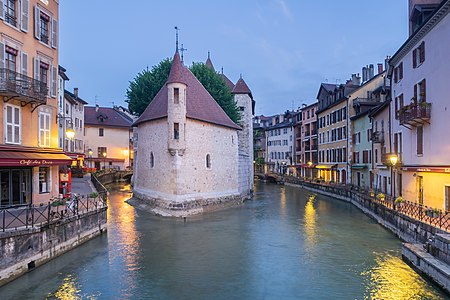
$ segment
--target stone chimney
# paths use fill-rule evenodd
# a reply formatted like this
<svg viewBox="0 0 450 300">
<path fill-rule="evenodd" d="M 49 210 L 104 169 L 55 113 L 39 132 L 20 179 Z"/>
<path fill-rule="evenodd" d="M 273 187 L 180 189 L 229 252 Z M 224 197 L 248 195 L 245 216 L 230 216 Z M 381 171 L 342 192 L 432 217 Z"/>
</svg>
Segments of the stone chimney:
<svg viewBox="0 0 450 300">
<path fill-rule="evenodd" d="M 359 76 L 359 72 L 358 74 L 352 74 L 352 78 L 351 80 L 353 85 L 355 85 L 359 86 L 361 83 L 361 77 Z"/>
<path fill-rule="evenodd" d="M 76 99 L 77 97 L 78 99 L 78 88 L 74 88 L 73 92 L 74 91 L 73 93 Z"/>
<path fill-rule="evenodd" d="M 381 74 L 383 71 L 383 64 L 381 63 L 379 63 L 377 64 L 378 68 L 378 74 Z"/>
<path fill-rule="evenodd" d="M 95 109 L 96 113 L 97 112 L 99 111 L 99 106 L 100 105 L 96 104 Z"/>
</svg>

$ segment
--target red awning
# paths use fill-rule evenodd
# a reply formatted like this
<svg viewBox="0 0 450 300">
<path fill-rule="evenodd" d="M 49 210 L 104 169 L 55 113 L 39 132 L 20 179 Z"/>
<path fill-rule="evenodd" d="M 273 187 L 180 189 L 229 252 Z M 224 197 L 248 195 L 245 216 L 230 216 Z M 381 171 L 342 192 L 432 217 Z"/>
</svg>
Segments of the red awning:
<svg viewBox="0 0 450 300">
<path fill-rule="evenodd" d="M 64 165 L 69 165 L 72 163 L 72 159 L 68 156 L 63 153 L 37 153 L 33 152 L 9 151 L 0 151 L 0 167 L 11 166 L 22 166 L 26 167 L 41 166 Z"/>
<path fill-rule="evenodd" d="M 115 158 L 85 158 L 86 161 L 101 162 L 125 162 L 125 159 Z"/>
</svg>

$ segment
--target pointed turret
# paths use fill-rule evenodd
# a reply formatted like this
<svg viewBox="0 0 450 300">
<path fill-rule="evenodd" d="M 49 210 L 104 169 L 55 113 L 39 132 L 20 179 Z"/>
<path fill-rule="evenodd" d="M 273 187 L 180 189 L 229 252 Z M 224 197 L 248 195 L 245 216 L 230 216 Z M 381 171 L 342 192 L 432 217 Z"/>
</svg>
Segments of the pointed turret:
<svg viewBox="0 0 450 300">
<path fill-rule="evenodd" d="M 232 91 L 233 94 L 247 94 L 249 95 L 252 100 L 253 98 L 252 94 L 248 86 L 245 82 L 241 76 L 240 78 L 237 82 Z"/>
<path fill-rule="evenodd" d="M 210 53 L 208 50 L 208 55 L 207 59 L 205 63 L 206 66 L 210 68 L 214 71 L 215 71 L 214 67 L 210 58 Z"/>
<path fill-rule="evenodd" d="M 166 84 L 175 83 L 179 83 L 186 84 L 186 79 L 184 78 L 183 71 L 184 66 L 183 65 L 180 58 L 178 51 L 176 51 L 176 52 L 173 59 L 171 68 L 169 76 L 167 81 Z"/>
</svg>

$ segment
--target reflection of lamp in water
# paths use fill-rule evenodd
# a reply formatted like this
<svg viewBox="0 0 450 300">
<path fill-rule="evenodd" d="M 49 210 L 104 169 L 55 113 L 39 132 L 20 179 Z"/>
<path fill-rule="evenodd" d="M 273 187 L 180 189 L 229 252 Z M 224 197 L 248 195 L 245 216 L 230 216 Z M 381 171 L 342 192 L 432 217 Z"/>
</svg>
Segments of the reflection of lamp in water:
<svg viewBox="0 0 450 300">
<path fill-rule="evenodd" d="M 308 200 L 305 207 L 304 219 L 305 221 L 304 226 L 304 230 L 308 246 L 311 246 L 315 245 L 316 241 L 316 208 L 315 210 L 314 205 L 315 197 L 317 196 L 311 194 L 308 198 Z"/>
<path fill-rule="evenodd" d="M 395 170 L 395 165 L 396 165 L 398 161 L 398 156 L 395 154 L 391 154 L 389 158 L 391 165 L 391 179 L 393 184 L 392 185 L 392 189 L 391 193 L 395 198 L 395 173 L 394 168 Z"/>
</svg>

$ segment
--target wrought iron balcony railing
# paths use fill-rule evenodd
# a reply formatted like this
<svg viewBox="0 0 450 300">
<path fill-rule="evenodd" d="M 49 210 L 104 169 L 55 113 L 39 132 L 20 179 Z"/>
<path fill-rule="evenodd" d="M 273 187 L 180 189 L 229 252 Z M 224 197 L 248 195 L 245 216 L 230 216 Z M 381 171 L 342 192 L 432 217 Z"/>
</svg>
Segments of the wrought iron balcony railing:
<svg viewBox="0 0 450 300">
<path fill-rule="evenodd" d="M 48 90 L 46 83 L 36 80 L 27 76 L 14 71 L 4 68 L 0 68 L 0 95 L 6 96 L 12 98 L 19 98 L 22 102 L 29 103 L 34 103 L 45 104 Z"/>
<path fill-rule="evenodd" d="M 384 131 L 377 131 L 372 133 L 372 142 L 375 143 L 384 143 Z"/>
<path fill-rule="evenodd" d="M 431 115 L 431 103 L 423 102 L 419 102 L 421 103 L 412 104 L 405 106 L 400 109 L 398 113 L 400 125 L 409 126 L 407 125 L 413 126 L 417 126 L 425 123 L 429 123 Z"/>
</svg>

